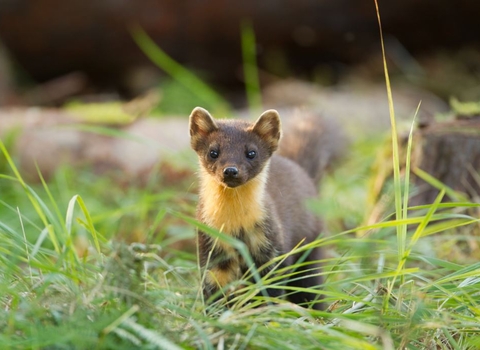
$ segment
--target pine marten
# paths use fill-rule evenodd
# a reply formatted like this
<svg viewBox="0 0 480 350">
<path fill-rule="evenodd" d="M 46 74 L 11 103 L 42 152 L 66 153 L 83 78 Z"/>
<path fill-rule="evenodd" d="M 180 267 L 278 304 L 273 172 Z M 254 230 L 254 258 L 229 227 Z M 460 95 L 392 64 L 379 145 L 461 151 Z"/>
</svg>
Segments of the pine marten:
<svg viewBox="0 0 480 350">
<path fill-rule="evenodd" d="M 216 120 L 205 109 L 198 107 L 191 112 L 189 124 L 192 148 L 198 155 L 200 163 L 200 186 L 197 213 L 198 220 L 209 226 L 243 241 L 246 245 L 257 268 L 268 263 L 277 256 L 288 252 L 302 241 L 306 243 L 314 241 L 321 232 L 321 221 L 305 207 L 307 199 L 318 196 L 314 179 L 319 179 L 318 167 L 305 170 L 291 159 L 275 154 L 281 138 L 281 120 L 276 110 L 267 110 L 253 123 L 241 120 Z M 198 235 L 200 264 L 206 271 L 203 287 L 205 300 L 232 282 L 240 279 L 250 269 L 234 248 L 200 231 Z M 291 286 L 308 288 L 322 285 L 321 269 L 318 262 L 322 257 L 321 250 L 317 248 L 311 251 L 303 264 L 305 271 L 298 271 L 294 278 L 286 283 Z M 321 303 L 317 302 L 318 293 L 297 292 L 293 294 L 289 291 L 287 295 L 288 300 L 300 305 L 321 309 Z M 308 138 L 316 137 L 318 133 L 300 130 L 296 144 L 315 145 L 316 139 L 309 142 Z M 276 298 L 282 294 L 282 288 L 269 288 L 267 294 Z M 293 264 L 302 254 L 286 258 L 285 267 Z M 274 265 L 259 271 L 263 277 Z M 281 145 L 287 155 L 291 150 L 285 145 Z M 309 157 L 309 153 L 299 154 L 295 157 Z"/>
</svg>

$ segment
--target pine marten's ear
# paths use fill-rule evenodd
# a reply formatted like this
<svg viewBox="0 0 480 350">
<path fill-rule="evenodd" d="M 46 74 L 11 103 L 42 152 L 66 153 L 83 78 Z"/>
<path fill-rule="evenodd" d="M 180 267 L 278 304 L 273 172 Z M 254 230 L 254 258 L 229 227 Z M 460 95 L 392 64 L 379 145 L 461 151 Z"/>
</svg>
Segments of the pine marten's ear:
<svg viewBox="0 0 480 350">
<path fill-rule="evenodd" d="M 189 118 L 189 125 L 191 140 L 192 147 L 195 149 L 198 142 L 205 138 L 208 134 L 219 129 L 214 119 L 207 110 L 200 107 L 197 107 L 193 109 Z"/>
<path fill-rule="evenodd" d="M 260 116 L 253 126 L 252 131 L 256 133 L 264 140 L 268 143 L 272 152 L 276 150 L 281 136 L 281 123 L 279 115 L 276 110 L 267 110 Z"/>
</svg>

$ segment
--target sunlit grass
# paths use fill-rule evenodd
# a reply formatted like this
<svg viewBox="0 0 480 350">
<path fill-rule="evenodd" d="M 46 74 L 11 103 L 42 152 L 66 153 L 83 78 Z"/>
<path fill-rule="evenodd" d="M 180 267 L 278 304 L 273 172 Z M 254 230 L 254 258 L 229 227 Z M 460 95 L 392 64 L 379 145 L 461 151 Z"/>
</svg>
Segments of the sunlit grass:
<svg viewBox="0 0 480 350">
<path fill-rule="evenodd" d="M 61 170 L 52 181 L 37 185 L 22 184 L 11 167 L 1 176 L 0 223 L 2 279 L 0 286 L 3 295 L 0 321 L 2 345 L 13 348 L 65 347 L 70 348 L 196 348 L 213 349 L 218 347 L 280 349 L 294 348 L 365 349 L 427 348 L 434 345 L 443 348 L 476 349 L 475 336 L 479 333 L 478 264 L 468 266 L 461 261 L 441 260 L 432 249 L 426 256 L 419 245 L 424 240 L 434 247 L 439 235 L 478 224 L 478 219 L 458 211 L 459 208 L 478 208 L 477 204 L 468 202 L 440 203 L 409 208 L 405 217 L 398 219 L 387 210 L 382 220 L 368 225 L 358 225 L 348 230 L 334 232 L 289 254 L 302 252 L 314 246 L 321 246 L 326 253 L 322 263 L 326 284 L 313 291 L 323 296 L 327 311 L 318 311 L 298 307 L 280 299 L 268 306 L 261 291 L 280 283 L 285 275 L 295 278 L 295 266 L 277 268 L 253 284 L 249 273 L 237 284 L 242 286 L 234 296 L 231 308 L 226 309 L 221 302 L 212 305 L 207 314 L 199 288 L 203 272 L 198 270 L 195 254 L 168 248 L 187 236 L 194 246 L 193 227 L 206 228 L 192 218 L 196 199 L 183 187 L 171 189 L 154 186 L 147 188 L 116 188 L 100 177 L 96 183 L 88 172 Z M 396 232 L 398 226 L 407 228 L 405 259 L 399 268 Z M 235 246 L 248 261 L 249 255 L 242 243 L 209 229 L 210 234 Z M 348 200 L 348 194 L 367 189 L 367 178 L 346 189 L 338 204 Z M 136 238 L 129 235 L 135 231 L 143 231 L 143 242 L 131 243 Z M 15 167 L 15 162 L 3 147 L 4 156 Z M 79 238 L 86 239 L 87 250 L 81 250 Z M 58 247 L 53 244 L 49 227 L 53 230 Z M 285 257 L 281 256 L 270 263 L 276 266 Z M 357 237 L 356 231 L 370 234 Z"/>
</svg>

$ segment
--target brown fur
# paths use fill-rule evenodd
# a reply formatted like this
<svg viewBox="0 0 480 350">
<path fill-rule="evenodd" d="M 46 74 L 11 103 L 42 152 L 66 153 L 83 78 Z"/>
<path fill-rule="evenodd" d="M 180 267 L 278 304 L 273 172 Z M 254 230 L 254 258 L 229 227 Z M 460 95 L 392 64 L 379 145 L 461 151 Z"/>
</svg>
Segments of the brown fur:
<svg viewBox="0 0 480 350">
<path fill-rule="evenodd" d="M 322 177 L 330 168 L 335 163 L 341 159 L 347 148 L 349 141 L 339 124 L 332 118 L 325 118 L 309 109 L 296 109 L 285 111 L 288 117 L 284 118 L 282 122 L 285 132 L 278 149 L 277 154 L 292 160 L 301 166 L 314 181 L 315 185 L 319 183 Z"/>
<path fill-rule="evenodd" d="M 277 112 L 273 110 L 265 111 L 254 124 L 238 120 L 214 120 L 206 110 L 196 107 L 190 117 L 190 131 L 192 148 L 198 153 L 200 164 L 200 188 L 198 210 L 198 219 L 209 226 L 243 241 L 247 246 L 257 267 L 264 265 L 279 255 L 288 252 L 303 240 L 306 243 L 315 240 L 321 231 L 319 220 L 305 208 L 305 201 L 317 195 L 316 187 L 311 177 L 297 164 L 290 160 L 273 154 L 279 146 L 281 131 L 281 123 Z M 199 232 L 199 243 L 200 263 L 207 271 L 203 288 L 206 299 L 242 276 L 249 268 L 235 249 L 227 244 L 213 239 L 203 232 Z M 323 283 L 318 270 L 309 273 L 308 278 L 306 272 L 300 271 L 301 280 L 288 282 L 295 286 L 306 287 L 316 287 Z M 290 301 L 300 304 L 315 300 L 317 294 L 297 293 L 289 296 Z M 315 261 L 321 259 L 321 252 L 315 248 L 306 260 Z M 268 289 L 270 296 L 279 296 L 282 292 L 278 289 Z M 289 256 L 285 265 L 292 265 L 299 256 Z M 266 274 L 270 269 L 261 269 L 261 275 Z M 313 308 L 321 308 L 320 303 L 313 303 Z M 315 263 L 306 268 L 311 269 L 319 266 Z"/>
</svg>

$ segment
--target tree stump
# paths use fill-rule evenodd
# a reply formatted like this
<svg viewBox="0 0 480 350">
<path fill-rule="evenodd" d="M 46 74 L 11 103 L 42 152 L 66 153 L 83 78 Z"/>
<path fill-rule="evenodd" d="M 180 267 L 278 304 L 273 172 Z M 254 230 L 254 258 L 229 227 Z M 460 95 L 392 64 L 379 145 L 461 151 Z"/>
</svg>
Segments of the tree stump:
<svg viewBox="0 0 480 350">
<path fill-rule="evenodd" d="M 450 188 L 476 201 L 480 198 L 480 176 L 478 172 L 480 168 L 480 116 L 465 118 L 458 118 L 452 121 L 427 125 L 419 129 L 416 136 L 412 168 L 418 168 L 426 172 Z M 411 201 L 411 205 L 432 204 L 440 191 L 415 175 L 413 179 L 416 189 Z M 443 201 L 448 201 L 453 199 L 446 195 Z"/>
</svg>

